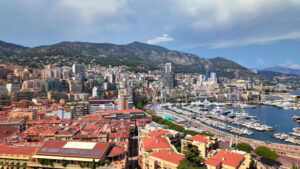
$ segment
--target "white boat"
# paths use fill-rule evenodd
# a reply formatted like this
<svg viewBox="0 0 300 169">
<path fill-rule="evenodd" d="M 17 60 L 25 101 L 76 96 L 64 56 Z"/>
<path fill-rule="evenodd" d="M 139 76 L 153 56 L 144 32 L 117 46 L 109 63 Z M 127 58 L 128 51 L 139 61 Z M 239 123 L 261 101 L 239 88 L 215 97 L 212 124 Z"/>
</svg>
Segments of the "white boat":
<svg viewBox="0 0 300 169">
<path fill-rule="evenodd" d="M 257 108 L 255 107 L 257 106 L 253 105 L 244 104 L 243 103 L 239 105 L 242 109 L 248 109 Z"/>
</svg>

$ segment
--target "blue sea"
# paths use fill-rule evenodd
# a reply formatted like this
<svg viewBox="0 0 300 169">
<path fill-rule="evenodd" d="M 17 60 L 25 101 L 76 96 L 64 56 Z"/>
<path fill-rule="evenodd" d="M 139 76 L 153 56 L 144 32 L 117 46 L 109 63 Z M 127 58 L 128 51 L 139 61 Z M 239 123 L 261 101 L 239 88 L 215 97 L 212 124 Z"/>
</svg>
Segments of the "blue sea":
<svg viewBox="0 0 300 169">
<path fill-rule="evenodd" d="M 253 129 L 249 129 L 254 133 L 250 136 L 246 135 L 242 135 L 243 137 L 247 137 L 253 139 L 272 142 L 278 143 L 289 144 L 293 144 L 291 143 L 286 142 L 283 140 L 278 139 L 271 137 L 276 133 L 284 133 L 288 134 L 291 132 L 293 132 L 293 128 L 298 127 L 300 127 L 300 123 L 294 122 L 292 118 L 295 114 L 296 115 L 300 116 L 300 110 L 286 110 L 282 109 L 272 106 L 262 105 L 260 105 L 253 109 L 245 109 L 245 111 L 249 113 L 249 114 L 257 117 L 261 124 L 265 124 L 274 128 L 276 130 L 274 131 L 258 131 Z M 228 122 L 224 122 L 231 125 L 235 127 L 244 128 L 243 126 L 232 124 Z M 229 131 L 225 130 L 212 126 L 210 126 L 225 132 L 230 133 Z M 298 136 L 297 139 L 300 139 Z"/>
<path fill-rule="evenodd" d="M 274 142 L 279 143 L 283 143 L 287 144 L 287 142 L 272 137 L 274 134 L 279 132 L 288 134 L 293 131 L 293 128 L 298 127 L 300 127 L 300 123 L 298 123 L 292 120 L 293 115 L 300 115 L 300 110 L 286 110 L 275 107 L 274 106 L 260 105 L 261 106 L 257 106 L 257 108 L 253 109 L 245 109 L 245 111 L 252 115 L 256 116 L 260 122 L 260 123 L 265 124 L 269 126 L 271 126 L 276 130 L 274 131 L 266 131 L 262 132 L 258 131 L 254 131 L 254 134 L 250 136 L 244 136 L 251 138 L 259 140 Z"/>
</svg>

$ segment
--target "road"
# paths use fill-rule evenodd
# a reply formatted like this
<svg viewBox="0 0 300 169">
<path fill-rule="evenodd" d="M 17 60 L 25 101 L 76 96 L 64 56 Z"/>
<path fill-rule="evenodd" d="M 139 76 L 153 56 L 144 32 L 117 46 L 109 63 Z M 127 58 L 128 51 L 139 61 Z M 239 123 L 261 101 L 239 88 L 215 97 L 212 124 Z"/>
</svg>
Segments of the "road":
<svg viewBox="0 0 300 169">
<path fill-rule="evenodd" d="M 129 156 L 128 161 L 129 165 L 129 169 L 137 169 L 135 168 L 139 169 L 140 168 L 138 164 L 138 139 L 137 137 L 133 137 L 130 139 L 129 146 Z"/>
</svg>

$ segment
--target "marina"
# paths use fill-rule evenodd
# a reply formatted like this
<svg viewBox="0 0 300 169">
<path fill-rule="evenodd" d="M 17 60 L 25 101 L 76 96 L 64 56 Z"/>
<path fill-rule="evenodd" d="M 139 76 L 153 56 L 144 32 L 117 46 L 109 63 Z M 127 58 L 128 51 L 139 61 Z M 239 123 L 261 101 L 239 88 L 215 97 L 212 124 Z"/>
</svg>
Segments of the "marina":
<svg viewBox="0 0 300 169">
<path fill-rule="evenodd" d="M 300 124 L 294 119 L 300 115 L 300 111 L 297 109 L 286 109 L 275 106 L 267 105 L 263 104 L 259 105 L 235 104 L 214 103 L 204 102 L 198 102 L 196 103 L 175 105 L 169 104 L 164 104 L 158 112 L 159 116 L 161 113 L 165 116 L 172 116 L 174 121 L 179 124 L 183 124 L 185 126 L 199 130 L 197 127 L 187 123 L 185 119 L 187 117 L 194 119 L 204 124 L 215 128 L 221 131 L 236 135 L 238 135 L 249 138 L 259 140 L 270 142 L 288 144 L 300 144 Z"/>
</svg>

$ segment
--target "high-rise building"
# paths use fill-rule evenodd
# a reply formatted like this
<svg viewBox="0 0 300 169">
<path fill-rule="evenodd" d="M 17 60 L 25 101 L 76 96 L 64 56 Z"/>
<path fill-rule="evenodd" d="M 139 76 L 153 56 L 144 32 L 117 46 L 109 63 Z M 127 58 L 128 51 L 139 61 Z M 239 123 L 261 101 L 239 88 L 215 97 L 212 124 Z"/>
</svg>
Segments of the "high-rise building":
<svg viewBox="0 0 300 169">
<path fill-rule="evenodd" d="M 47 91 L 56 91 L 60 92 L 61 88 L 61 84 L 59 79 L 48 79 L 47 84 Z"/>
<path fill-rule="evenodd" d="M 163 76 L 164 80 L 163 78 L 164 87 L 169 89 L 173 89 L 175 87 L 176 83 L 175 79 L 175 75 L 172 71 L 172 67 L 171 63 L 166 63 L 165 67 L 165 71 Z"/>
<path fill-rule="evenodd" d="M 61 68 L 53 67 L 55 68 L 43 69 L 42 72 L 42 78 L 45 79 L 53 78 L 56 79 L 61 79 Z"/>
<path fill-rule="evenodd" d="M 129 99 L 128 95 L 122 95 L 118 97 L 118 108 L 119 110 L 124 109 L 130 109 L 128 107 L 128 103 Z"/>
<path fill-rule="evenodd" d="M 210 70 L 206 70 L 205 80 L 208 81 L 208 79 L 209 79 L 211 75 L 210 74 Z"/>
<path fill-rule="evenodd" d="M 202 84 L 203 80 L 203 75 L 201 73 L 199 76 L 199 84 Z"/>
<path fill-rule="evenodd" d="M 116 79 L 116 78 L 115 74 L 109 74 L 108 78 L 108 82 L 113 83 L 115 83 Z"/>
<path fill-rule="evenodd" d="M 99 99 L 103 99 L 103 94 L 104 92 L 102 88 L 98 86 L 94 86 L 92 92 L 92 97 L 97 97 Z"/>
<path fill-rule="evenodd" d="M 85 66 L 80 64 L 73 64 L 72 69 L 73 73 L 75 74 L 83 72 L 85 72 Z"/>
<path fill-rule="evenodd" d="M 69 90 L 68 85 L 68 81 L 63 79 L 60 80 L 61 92 L 68 92 Z"/>
<path fill-rule="evenodd" d="M 170 72 L 172 72 L 172 64 L 170 63 L 166 63 L 165 66 L 165 73 Z"/>
<path fill-rule="evenodd" d="M 68 80 L 69 92 L 77 93 L 81 93 L 82 91 L 82 87 L 83 89 L 82 84 L 80 80 Z"/>
<path fill-rule="evenodd" d="M 6 84 L 6 86 L 8 93 L 11 93 L 20 91 L 21 87 L 21 85 L 20 84 L 16 84 L 8 83 L 10 84 Z"/>
<path fill-rule="evenodd" d="M 217 79 L 216 74 L 217 73 L 213 72 L 210 74 L 210 78 L 212 82 L 217 82 Z"/>
</svg>

